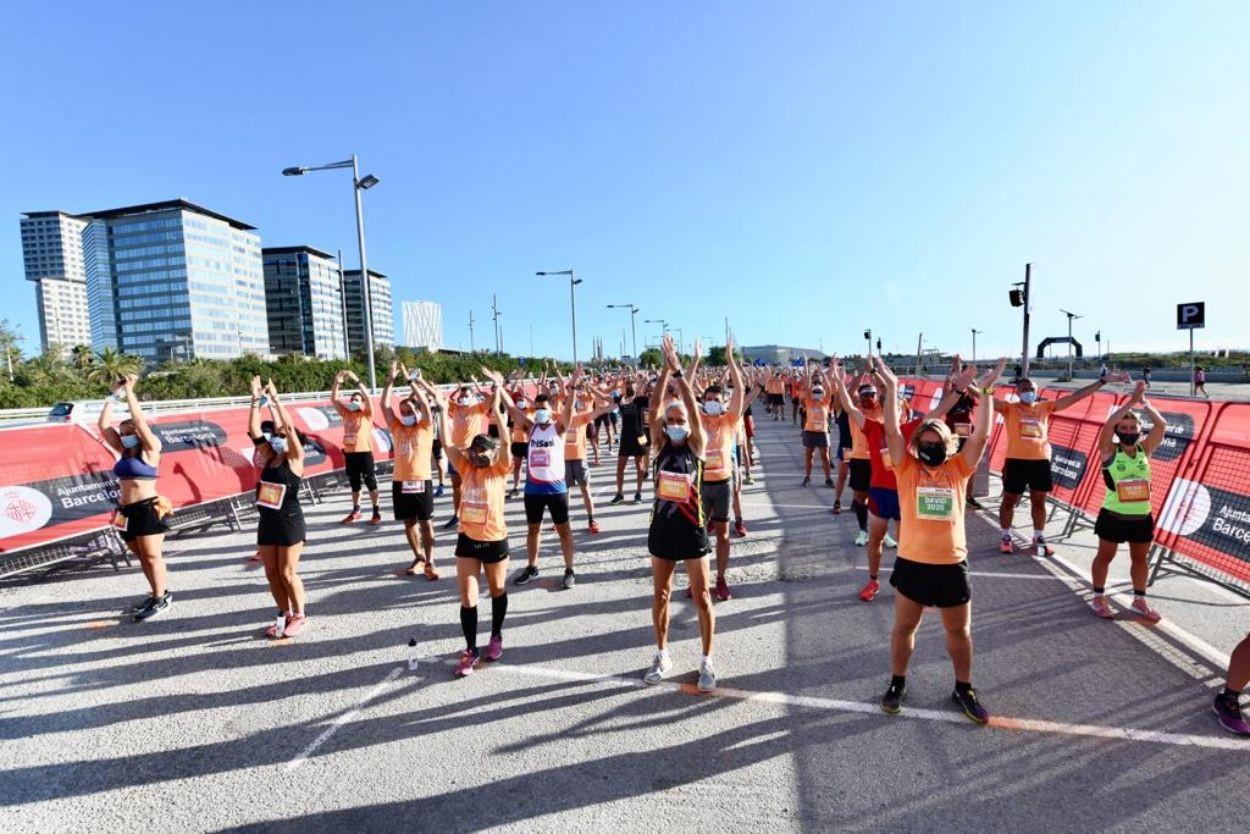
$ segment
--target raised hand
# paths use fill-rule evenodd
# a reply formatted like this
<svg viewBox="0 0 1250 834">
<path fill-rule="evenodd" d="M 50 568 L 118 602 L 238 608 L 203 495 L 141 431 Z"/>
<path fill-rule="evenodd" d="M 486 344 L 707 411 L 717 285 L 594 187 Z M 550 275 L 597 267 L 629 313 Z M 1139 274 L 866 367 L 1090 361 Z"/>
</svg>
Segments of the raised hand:
<svg viewBox="0 0 1250 834">
<path fill-rule="evenodd" d="M 259 398 L 262 394 L 262 389 L 259 375 L 252 375 L 250 382 L 250 391 L 253 398 Z"/>
<path fill-rule="evenodd" d="M 977 380 L 976 384 L 978 388 L 984 389 L 989 387 L 997 381 L 1005 369 L 1007 362 L 1007 358 L 1002 356 L 996 365 L 979 378 Z"/>
<path fill-rule="evenodd" d="M 1144 380 L 1139 380 L 1136 384 L 1130 402 L 1140 404 L 1144 402 L 1146 389 L 1146 384 Z"/>
</svg>

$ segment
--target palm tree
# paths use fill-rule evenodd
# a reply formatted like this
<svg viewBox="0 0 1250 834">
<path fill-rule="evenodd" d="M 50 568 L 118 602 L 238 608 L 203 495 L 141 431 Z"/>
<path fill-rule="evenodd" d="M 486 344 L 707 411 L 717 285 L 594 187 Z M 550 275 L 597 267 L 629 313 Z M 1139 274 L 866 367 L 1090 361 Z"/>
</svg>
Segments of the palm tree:
<svg viewBox="0 0 1250 834">
<path fill-rule="evenodd" d="M 77 344 L 72 349 L 72 354 L 80 372 L 86 372 L 94 360 L 94 354 L 90 346 L 85 344 Z"/>
<path fill-rule="evenodd" d="M 106 347 L 96 355 L 97 362 L 88 373 L 88 380 L 95 382 L 103 382 L 111 385 L 128 374 L 137 374 L 143 369 L 143 362 L 141 358 L 121 353 L 110 347 Z"/>
</svg>

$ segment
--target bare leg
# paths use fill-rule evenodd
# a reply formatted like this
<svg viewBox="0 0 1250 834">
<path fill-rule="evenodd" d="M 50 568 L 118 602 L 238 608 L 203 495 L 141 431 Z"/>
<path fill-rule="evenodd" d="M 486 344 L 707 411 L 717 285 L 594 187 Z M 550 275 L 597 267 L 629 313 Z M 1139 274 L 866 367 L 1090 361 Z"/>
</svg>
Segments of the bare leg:
<svg viewBox="0 0 1250 834">
<path fill-rule="evenodd" d="M 1109 567 L 1117 553 L 1118 547 L 1117 543 L 1099 538 L 1097 552 L 1091 566 L 1091 574 L 1092 586 L 1096 589 L 1105 588 Z"/>
<path fill-rule="evenodd" d="M 821 460 L 824 476 L 826 481 L 830 480 L 831 472 L 831 468 L 830 464 L 829 451 L 827 447 L 822 447 L 820 450 Z"/>
<path fill-rule="evenodd" d="M 1012 527 L 1015 508 L 1021 498 L 1021 494 L 1007 493 L 1003 493 L 999 511 L 999 515 L 1000 525 L 1002 529 L 1009 529 Z"/>
<path fill-rule="evenodd" d="M 1231 655 L 1226 678 L 1226 687 L 1234 691 L 1240 691 L 1250 684 L 1250 636 L 1246 636 L 1234 649 Z"/>
<path fill-rule="evenodd" d="M 651 560 L 653 572 L 653 624 L 655 632 L 657 648 L 661 651 L 666 651 L 669 621 L 669 605 L 671 594 L 673 573 L 677 562 L 652 556 Z"/>
<path fill-rule="evenodd" d="M 914 650 L 915 634 L 923 615 L 923 606 L 900 593 L 894 595 L 895 602 L 894 623 L 891 635 L 891 674 L 897 676 L 905 676 L 910 658 Z"/>
<path fill-rule="evenodd" d="M 888 531 L 888 520 L 869 512 L 869 540 L 867 546 L 868 570 L 870 578 L 877 579 L 879 572 L 883 549 L 883 540 Z"/>
<path fill-rule="evenodd" d="M 281 573 L 278 560 L 278 548 L 274 546 L 261 546 L 258 551 L 262 561 L 270 591 L 279 610 L 286 612 L 290 611 L 290 600 Z"/>
<path fill-rule="evenodd" d="M 153 535 L 141 536 L 132 542 L 137 546 L 136 554 L 145 567 L 144 571 L 151 587 L 152 595 L 158 598 L 164 595 L 167 590 L 166 580 L 167 576 L 166 566 L 162 556 L 162 545 L 166 534 L 161 533 Z"/>
<path fill-rule="evenodd" d="M 684 560 L 690 584 L 692 596 L 698 611 L 703 655 L 710 657 L 713 649 L 715 620 L 709 589 L 709 571 L 708 560 L 704 557 Z"/>
<path fill-rule="evenodd" d="M 953 664 L 956 681 L 970 683 L 972 671 L 973 643 L 970 632 L 971 616 L 971 603 L 939 609 L 946 633 L 947 647 Z"/>
<path fill-rule="evenodd" d="M 718 577 L 723 577 L 728 565 L 730 546 L 728 531 L 728 523 L 724 521 L 713 521 L 709 523 L 710 532 L 715 536 L 715 548 Z"/>
<path fill-rule="evenodd" d="M 289 610 L 295 614 L 303 614 L 305 598 L 303 585 L 298 573 L 298 567 L 303 547 L 303 542 L 289 546 L 277 548 L 277 561 L 284 587 L 291 606 Z"/>
<path fill-rule="evenodd" d="M 1039 533 L 1044 532 L 1047 511 L 1046 500 L 1048 493 L 1030 490 L 1031 513 L 1034 532 Z"/>
<path fill-rule="evenodd" d="M 1147 587 L 1149 569 L 1148 554 L 1150 546 L 1150 542 L 1130 542 L 1129 547 L 1131 561 L 1130 574 L 1134 591 L 1145 593 Z"/>
</svg>

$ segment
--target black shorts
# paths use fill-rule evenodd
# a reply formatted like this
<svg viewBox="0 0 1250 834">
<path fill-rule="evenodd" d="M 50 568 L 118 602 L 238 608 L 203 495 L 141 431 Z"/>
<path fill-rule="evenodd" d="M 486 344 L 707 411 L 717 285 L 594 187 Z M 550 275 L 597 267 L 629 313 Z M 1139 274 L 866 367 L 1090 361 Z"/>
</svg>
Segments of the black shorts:
<svg viewBox="0 0 1250 834">
<path fill-rule="evenodd" d="M 802 435 L 802 444 L 805 449 L 828 448 L 828 435 L 824 432 L 803 430 Z"/>
<path fill-rule="evenodd" d="M 346 472 L 352 492 L 357 492 L 361 491 L 362 481 L 370 491 L 376 491 L 378 487 L 375 474 L 375 465 L 372 452 L 345 452 L 345 459 Z"/>
<path fill-rule="evenodd" d="M 1118 543 L 1151 543 L 1154 537 L 1154 520 L 1151 514 L 1134 517 L 1119 515 L 1104 508 L 1099 511 L 1094 530 L 1096 535 L 1103 540 Z"/>
<path fill-rule="evenodd" d="M 849 462 L 849 482 L 851 490 L 857 492 L 866 492 L 870 489 L 871 475 L 871 461 L 867 459 L 859 459 L 851 458 Z"/>
<path fill-rule="evenodd" d="M 499 428 L 497 424 L 492 421 L 488 426 L 487 433 L 489 437 L 494 438 L 499 438 Z"/>
<path fill-rule="evenodd" d="M 545 511 L 549 508 L 553 524 L 567 524 L 569 517 L 569 499 L 568 492 L 551 494 L 524 494 L 524 506 L 527 524 L 540 524 L 543 520 Z"/>
<path fill-rule="evenodd" d="M 120 537 L 125 542 L 129 542 L 139 537 L 164 534 L 170 528 L 159 516 L 156 509 L 157 498 L 153 497 L 129 504 L 120 507 L 114 523 Z M 124 530 L 121 524 L 124 519 Z"/>
<path fill-rule="evenodd" d="M 770 393 L 768 396 L 768 404 L 771 406 L 784 406 L 784 394 L 776 394 Z"/>
<path fill-rule="evenodd" d="M 524 442 L 512 442 L 510 445 L 510 450 L 513 461 L 526 459 L 528 454 L 528 443 Z"/>
<path fill-rule="evenodd" d="M 395 520 L 407 521 L 414 519 L 418 521 L 430 521 L 433 515 L 433 503 L 432 484 L 431 480 L 417 481 L 403 481 L 395 480 L 392 485 L 392 501 Z M 404 488 L 405 483 L 409 488 L 407 492 Z"/>
<path fill-rule="evenodd" d="M 441 440 L 435 437 L 432 442 L 432 455 L 435 460 L 441 460 L 443 455 L 443 449 Z"/>
<path fill-rule="evenodd" d="M 620 439 L 618 450 L 618 457 L 635 457 L 647 455 L 647 445 L 640 443 L 636 437 L 632 437 L 624 434 Z"/>
<path fill-rule="evenodd" d="M 1040 460 L 1006 459 L 1002 475 L 1002 487 L 1005 494 L 1018 495 L 1023 494 L 1026 488 L 1031 492 L 1050 492 L 1053 488 L 1050 460 L 1046 459 Z"/>
<path fill-rule="evenodd" d="M 297 512 L 287 515 L 277 511 L 260 507 L 257 534 L 257 545 L 287 547 L 302 543 L 306 540 L 305 520 L 297 504 Z"/>
<path fill-rule="evenodd" d="M 702 486 L 702 499 L 704 514 L 709 521 L 716 522 L 727 522 L 730 516 L 731 494 L 731 480 L 709 482 L 705 481 Z"/>
<path fill-rule="evenodd" d="M 590 477 L 585 468 L 584 461 L 580 459 L 566 459 L 564 480 L 568 487 L 587 485 L 590 483 Z"/>
<path fill-rule="evenodd" d="M 459 533 L 455 550 L 455 556 L 480 560 L 483 564 L 491 564 L 501 562 L 507 559 L 509 555 L 508 539 L 488 542 L 479 542 L 468 537 L 463 533 Z"/>
<path fill-rule="evenodd" d="M 597 426 L 606 427 L 611 424 L 610 414 L 604 413 L 595 418 L 594 423 Z"/>
<path fill-rule="evenodd" d="M 937 565 L 912 561 L 899 556 L 895 560 L 889 583 L 905 597 L 921 605 L 942 608 L 955 607 L 970 602 L 971 588 L 967 560 L 954 564 Z"/>
</svg>

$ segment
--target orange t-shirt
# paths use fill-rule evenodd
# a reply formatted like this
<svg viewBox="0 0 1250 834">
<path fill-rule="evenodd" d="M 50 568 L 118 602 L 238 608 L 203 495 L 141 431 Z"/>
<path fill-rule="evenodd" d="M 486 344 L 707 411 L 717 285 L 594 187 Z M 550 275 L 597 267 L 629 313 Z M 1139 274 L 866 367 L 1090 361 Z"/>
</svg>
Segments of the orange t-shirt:
<svg viewBox="0 0 1250 834">
<path fill-rule="evenodd" d="M 524 422 L 514 422 L 511 432 L 511 442 L 516 443 L 528 443 L 529 435 L 529 430 Z M 534 418 L 534 409 L 527 399 L 527 407 L 519 410 L 524 412 L 527 418 L 532 422 Z"/>
<path fill-rule="evenodd" d="M 587 439 L 586 434 L 586 426 L 592 422 L 592 412 L 585 411 L 572 414 L 571 425 L 565 429 L 565 446 L 564 457 L 566 461 L 585 460 Z"/>
<path fill-rule="evenodd" d="M 736 438 L 735 430 L 737 421 L 731 422 L 726 415 L 713 415 L 702 414 L 701 419 L 706 438 L 704 452 L 704 471 L 703 482 L 708 483 L 716 483 L 728 480 L 732 474 L 732 462 L 733 448 Z"/>
<path fill-rule="evenodd" d="M 1049 419 L 1054 410 L 1054 401 L 1036 402 L 1032 405 L 999 401 L 995 401 L 995 410 L 1004 415 L 1007 441 L 1006 459 L 1049 460 L 1051 451 L 1048 439 L 1048 425 Z"/>
<path fill-rule="evenodd" d="M 336 400 L 333 404 L 343 420 L 344 427 L 343 442 L 343 450 L 350 453 L 361 452 L 368 452 L 372 450 L 372 410 L 368 403 L 364 404 L 361 411 L 352 411 Z"/>
<path fill-rule="evenodd" d="M 431 457 L 432 453 L 433 431 L 428 425 L 420 423 L 410 427 L 397 422 L 392 429 L 394 445 L 394 463 L 393 480 L 397 482 L 408 481 L 426 481 L 432 478 Z"/>
<path fill-rule="evenodd" d="M 479 468 L 465 461 L 460 473 L 461 479 L 461 495 L 459 532 L 477 542 L 494 542 L 506 539 L 508 534 L 504 516 L 506 480 L 511 468 L 501 457 L 490 467 Z"/>
<path fill-rule="evenodd" d="M 871 454 L 868 442 L 863 432 L 854 420 L 849 420 L 852 438 L 851 459 L 870 460 Z M 870 410 L 861 409 L 866 420 L 871 420 L 884 423 L 884 411 L 881 406 L 877 406 Z"/>
<path fill-rule="evenodd" d="M 451 419 L 451 446 L 462 449 L 466 448 L 475 436 L 486 433 L 489 419 L 489 407 L 487 403 L 478 403 L 468 406 L 462 406 L 454 402 L 449 402 L 449 415 Z"/>
<path fill-rule="evenodd" d="M 828 431 L 828 421 L 830 401 L 826 396 L 818 401 L 806 395 L 803 399 L 803 404 L 806 414 L 804 431 L 824 433 Z"/>
<path fill-rule="evenodd" d="M 780 394 L 784 392 L 785 383 L 780 378 L 772 377 L 766 383 L 766 393 L 773 394 Z"/>
<path fill-rule="evenodd" d="M 898 555 L 911 561 L 939 565 L 958 564 L 966 559 L 967 549 L 964 521 L 966 480 L 973 471 L 962 455 L 956 455 L 937 468 L 925 467 L 910 451 L 895 467 L 901 518 L 898 541 Z"/>
</svg>

